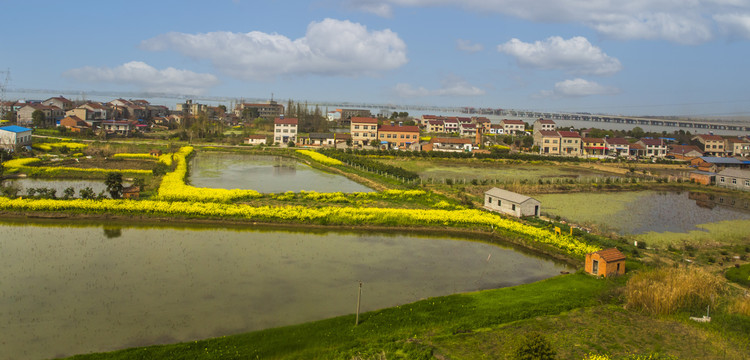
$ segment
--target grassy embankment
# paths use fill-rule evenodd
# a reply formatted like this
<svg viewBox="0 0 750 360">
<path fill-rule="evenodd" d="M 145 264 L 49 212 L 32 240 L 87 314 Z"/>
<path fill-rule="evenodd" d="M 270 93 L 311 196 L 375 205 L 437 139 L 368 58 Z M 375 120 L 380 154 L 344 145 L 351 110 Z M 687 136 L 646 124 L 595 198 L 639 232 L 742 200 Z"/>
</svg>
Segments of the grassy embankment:
<svg viewBox="0 0 750 360">
<path fill-rule="evenodd" d="M 112 353 L 78 356 L 74 359 L 191 359 L 276 358 L 299 359 L 330 358 L 349 359 L 358 358 L 377 358 L 378 354 L 384 354 L 387 359 L 431 359 L 433 351 L 440 352 L 432 342 L 455 343 L 451 339 L 465 338 L 467 334 L 486 331 L 522 320 L 548 315 L 556 315 L 575 309 L 595 305 L 616 283 L 577 274 L 558 277 L 528 285 L 427 299 L 414 303 L 367 313 L 360 315 L 360 324 L 355 327 L 355 316 L 351 315 L 298 325 L 180 344 L 129 349 Z M 580 348 L 581 356 L 590 349 Z"/>
</svg>

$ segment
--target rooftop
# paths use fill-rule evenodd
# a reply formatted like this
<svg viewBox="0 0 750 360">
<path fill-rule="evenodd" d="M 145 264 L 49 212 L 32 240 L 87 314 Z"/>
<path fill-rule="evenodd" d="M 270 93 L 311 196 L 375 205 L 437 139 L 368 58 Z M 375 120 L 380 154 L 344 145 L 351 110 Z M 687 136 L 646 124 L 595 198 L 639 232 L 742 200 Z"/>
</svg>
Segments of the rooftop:
<svg viewBox="0 0 750 360">
<path fill-rule="evenodd" d="M 0 130 L 2 130 L 17 133 L 28 131 L 32 131 L 32 129 L 19 126 L 15 125 L 10 125 L 6 126 L 0 127 Z"/>
</svg>

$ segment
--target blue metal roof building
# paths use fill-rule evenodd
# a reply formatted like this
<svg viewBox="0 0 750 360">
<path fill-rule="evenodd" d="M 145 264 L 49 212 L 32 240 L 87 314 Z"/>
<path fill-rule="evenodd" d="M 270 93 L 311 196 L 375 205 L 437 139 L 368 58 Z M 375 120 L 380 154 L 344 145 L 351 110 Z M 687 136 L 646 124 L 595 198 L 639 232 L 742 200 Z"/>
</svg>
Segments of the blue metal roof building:
<svg viewBox="0 0 750 360">
<path fill-rule="evenodd" d="M 23 127 L 22 126 L 12 125 L 7 125 L 9 126 L 4 126 L 0 127 L 0 130 L 4 130 L 7 131 L 17 133 L 28 131 L 32 131 L 32 129 Z"/>
</svg>

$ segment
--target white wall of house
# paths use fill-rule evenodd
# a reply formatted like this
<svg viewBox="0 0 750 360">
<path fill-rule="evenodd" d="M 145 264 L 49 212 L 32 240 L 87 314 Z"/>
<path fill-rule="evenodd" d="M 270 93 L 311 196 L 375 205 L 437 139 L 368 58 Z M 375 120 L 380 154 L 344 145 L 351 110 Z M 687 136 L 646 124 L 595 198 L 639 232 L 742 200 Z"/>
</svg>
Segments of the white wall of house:
<svg viewBox="0 0 750 360">
<path fill-rule="evenodd" d="M 511 215 L 518 217 L 527 216 L 538 216 L 541 208 L 541 203 L 534 199 L 527 200 L 520 204 L 509 200 L 500 198 L 489 194 L 485 194 L 484 207 L 490 210 Z"/>
</svg>

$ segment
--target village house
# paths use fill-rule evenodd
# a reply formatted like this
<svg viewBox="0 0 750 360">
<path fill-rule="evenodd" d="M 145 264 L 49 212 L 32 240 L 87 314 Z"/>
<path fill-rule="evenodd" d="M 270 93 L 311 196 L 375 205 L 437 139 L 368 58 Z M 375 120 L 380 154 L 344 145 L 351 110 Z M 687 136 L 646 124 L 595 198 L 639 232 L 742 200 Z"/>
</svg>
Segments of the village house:
<svg viewBox="0 0 750 360">
<path fill-rule="evenodd" d="M 503 127 L 505 134 L 517 135 L 518 134 L 523 134 L 525 130 L 525 123 L 520 120 L 513 120 L 504 119 L 500 123 Z"/>
<path fill-rule="evenodd" d="M 750 141 L 745 139 L 737 138 L 726 138 L 725 141 L 725 151 L 728 156 L 734 156 L 745 157 L 750 156 Z"/>
<path fill-rule="evenodd" d="M 301 138 L 302 145 L 318 147 L 333 147 L 335 144 L 335 133 L 311 133 L 307 136 Z"/>
<path fill-rule="evenodd" d="M 560 155 L 560 135 L 557 131 L 541 130 L 534 130 L 534 146 L 538 146 L 541 155 Z"/>
<path fill-rule="evenodd" d="M 243 140 L 243 144 L 252 145 L 265 145 L 267 142 L 267 136 L 265 135 L 249 135 Z"/>
<path fill-rule="evenodd" d="M 716 173 L 716 185 L 722 187 L 738 190 L 746 191 L 750 191 L 750 170 L 739 169 L 735 168 L 727 168 Z"/>
<path fill-rule="evenodd" d="M 420 117 L 419 124 L 419 125 L 426 126 L 427 126 L 430 121 L 434 121 L 441 120 L 443 119 L 439 119 L 439 117 L 435 115 L 423 115 Z"/>
<path fill-rule="evenodd" d="M 444 133 L 445 131 L 445 125 L 443 120 L 430 120 L 425 127 L 425 131 L 432 133 Z"/>
<path fill-rule="evenodd" d="M 590 274 L 597 276 L 608 277 L 626 274 L 625 273 L 625 255 L 616 248 L 610 248 L 587 254 L 585 258 L 585 271 Z"/>
<path fill-rule="evenodd" d="M 125 99 L 120 98 L 111 101 L 106 104 L 113 109 L 111 113 L 112 117 L 119 119 L 141 119 L 146 118 L 147 114 L 146 110 L 143 107 Z"/>
<path fill-rule="evenodd" d="M 604 138 L 594 138 L 586 137 L 581 139 L 583 151 L 583 155 L 589 156 L 593 156 L 606 155 L 607 151 L 607 146 Z"/>
<path fill-rule="evenodd" d="M 504 129 L 502 125 L 498 124 L 491 124 L 490 127 L 489 133 L 495 135 L 503 135 L 504 133 Z"/>
<path fill-rule="evenodd" d="M 541 202 L 533 198 L 523 195 L 494 187 L 485 192 L 484 208 L 488 210 L 511 215 L 516 217 L 531 216 L 540 216 L 540 210 Z"/>
<path fill-rule="evenodd" d="M 86 130 L 93 130 L 91 125 L 84 120 L 75 115 L 71 115 L 64 118 L 60 121 L 60 126 L 68 129 L 72 132 L 79 133 Z"/>
<path fill-rule="evenodd" d="M 459 131 L 459 123 L 457 119 L 458 118 L 447 118 L 443 120 L 444 122 L 444 128 L 446 133 L 458 133 Z"/>
<path fill-rule="evenodd" d="M 297 138 L 298 118 L 276 118 L 274 121 L 274 139 L 275 143 L 286 145 L 290 142 L 296 143 Z"/>
<path fill-rule="evenodd" d="M 533 128 L 535 132 L 540 130 L 549 131 L 555 131 L 556 129 L 556 124 L 553 120 L 549 120 L 540 118 L 533 123 Z"/>
<path fill-rule="evenodd" d="M 727 168 L 738 168 L 736 169 L 746 168 L 750 163 L 736 158 L 718 157 L 703 156 L 690 160 L 690 166 L 696 168 L 697 170 L 711 172 L 718 172 Z"/>
<path fill-rule="evenodd" d="M 467 123 L 460 123 L 459 128 L 459 134 L 460 136 L 471 137 L 476 135 L 477 131 L 477 127 L 475 124 Z"/>
<path fill-rule="evenodd" d="M 418 126 L 383 125 L 378 128 L 377 133 L 379 137 L 380 144 L 388 149 L 392 149 L 396 148 L 401 149 L 407 149 L 413 144 L 417 144 L 419 141 L 419 130 Z"/>
<path fill-rule="evenodd" d="M 690 173 L 689 177 L 691 182 L 704 185 L 711 185 L 715 184 L 716 173 L 708 171 L 697 170 Z"/>
<path fill-rule="evenodd" d="M 370 143 L 378 138 L 378 121 L 376 118 L 368 117 L 351 117 L 350 131 L 353 145 L 370 145 Z"/>
<path fill-rule="evenodd" d="M 78 116 L 82 119 L 87 120 L 105 120 L 109 118 L 111 112 L 109 108 L 101 103 L 93 102 L 88 102 L 88 103 L 78 106 L 79 109 L 86 109 L 86 117 Z"/>
<path fill-rule="evenodd" d="M 662 158 L 666 156 L 667 152 L 667 146 L 663 139 L 645 139 L 645 138 L 638 141 L 637 143 L 642 146 L 644 150 L 640 155 L 644 157 L 651 157 Z"/>
<path fill-rule="evenodd" d="M 697 146 L 691 145 L 669 145 L 669 151 L 667 155 L 672 156 L 676 159 L 681 160 L 688 160 L 692 158 L 703 156 L 703 152 Z"/>
<path fill-rule="evenodd" d="M 64 117 L 64 112 L 60 107 L 43 105 L 38 103 L 27 103 L 17 111 L 17 124 L 27 126 L 33 126 L 33 113 L 38 110 L 45 114 L 45 122 L 44 126 L 51 126 Z"/>
<path fill-rule="evenodd" d="M 467 138 L 432 138 L 429 144 L 423 147 L 423 151 L 431 151 L 454 152 L 466 152 L 471 151 L 473 147 L 471 139 Z"/>
<path fill-rule="evenodd" d="M 485 133 L 489 133 L 491 129 L 491 122 L 488 118 L 484 117 L 473 117 L 472 119 L 475 124 L 477 125 L 477 129 L 482 129 Z"/>
<path fill-rule="evenodd" d="M 630 144 L 627 139 L 623 138 L 605 138 L 605 142 L 607 147 L 607 154 L 611 156 L 620 157 L 626 157 L 630 155 Z"/>
<path fill-rule="evenodd" d="M 9 151 L 14 151 L 23 147 L 27 147 L 32 145 L 32 129 L 15 125 L 9 125 L 0 127 L 0 148 Z"/>
<path fill-rule="evenodd" d="M 716 135 L 711 135 L 701 134 L 693 137 L 692 141 L 697 141 L 703 148 L 704 155 L 709 156 L 723 156 L 725 152 L 725 143 L 724 139 L 720 136 Z"/>
<path fill-rule="evenodd" d="M 48 99 L 41 102 L 42 105 L 49 106 L 53 106 L 61 109 L 64 111 L 72 110 L 73 106 L 73 102 L 65 97 L 59 96 L 57 97 L 53 97 Z"/>
<path fill-rule="evenodd" d="M 111 133 L 123 135 L 129 135 L 138 130 L 137 129 L 138 121 L 134 120 L 107 120 L 101 122 L 101 130 L 107 133 Z"/>
<path fill-rule="evenodd" d="M 577 132 L 571 131 L 557 131 L 560 136 L 560 155 L 567 156 L 579 156 L 582 154 L 581 143 L 581 136 Z"/>
</svg>

